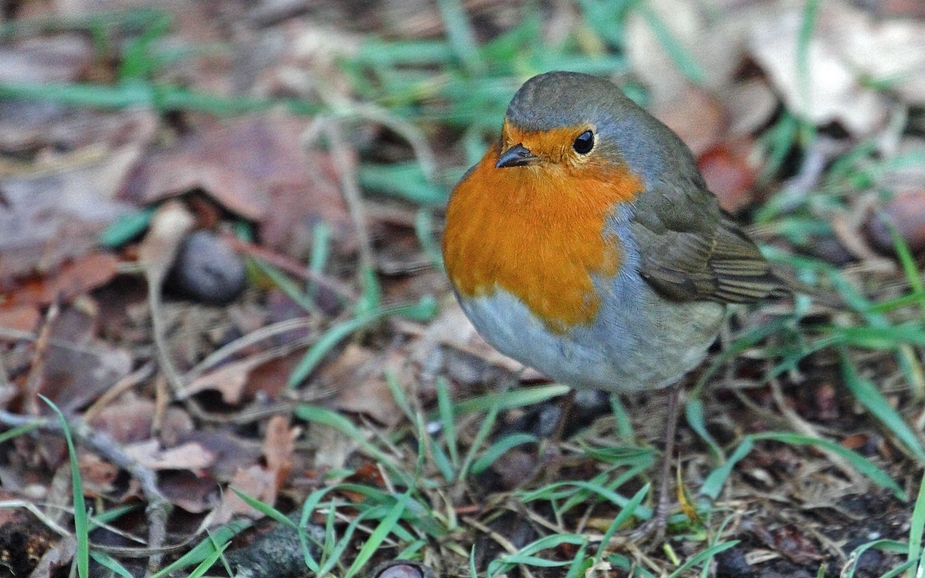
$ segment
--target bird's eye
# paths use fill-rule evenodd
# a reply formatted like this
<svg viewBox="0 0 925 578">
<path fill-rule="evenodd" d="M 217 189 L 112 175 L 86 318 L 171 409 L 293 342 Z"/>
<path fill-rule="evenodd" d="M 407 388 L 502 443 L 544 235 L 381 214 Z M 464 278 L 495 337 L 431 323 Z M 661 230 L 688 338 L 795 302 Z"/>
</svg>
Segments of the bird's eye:
<svg viewBox="0 0 925 578">
<path fill-rule="evenodd" d="M 589 153 L 594 148 L 594 133 L 590 130 L 586 130 L 577 137 L 573 143 L 573 149 L 579 154 L 584 155 Z"/>
</svg>

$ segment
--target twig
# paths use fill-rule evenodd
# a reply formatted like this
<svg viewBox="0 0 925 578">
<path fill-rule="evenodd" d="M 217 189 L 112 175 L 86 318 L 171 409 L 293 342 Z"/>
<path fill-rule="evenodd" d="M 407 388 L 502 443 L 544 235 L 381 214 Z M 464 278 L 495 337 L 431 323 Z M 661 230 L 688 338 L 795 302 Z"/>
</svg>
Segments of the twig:
<svg viewBox="0 0 925 578">
<path fill-rule="evenodd" d="M 29 511 L 47 527 L 56 533 L 64 537 L 70 537 L 72 534 L 67 530 L 60 526 L 55 520 L 48 516 L 33 503 L 21 500 L 5 500 L 0 502 L 0 509 L 9 508 L 23 508 Z"/>
<path fill-rule="evenodd" d="M 45 322 L 39 333 L 36 343 L 36 349 L 33 363 L 28 375 L 23 391 L 23 404 L 26 411 L 31 415 L 35 416 L 39 415 L 39 408 L 37 398 L 39 389 L 41 385 L 46 356 L 49 345 L 50 332 L 53 324 L 59 313 L 59 306 L 57 302 L 53 302 L 47 311 Z"/>
<path fill-rule="evenodd" d="M 181 202 L 171 201 L 162 206 L 153 216 L 149 230 L 139 248 L 139 262 L 142 266 L 148 283 L 148 297 L 152 326 L 152 330 L 160 369 L 174 392 L 179 391 L 184 385 L 170 353 L 162 311 L 161 299 L 164 282 L 178 254 L 184 238 L 192 229 L 195 223 L 194 217 Z"/>
<path fill-rule="evenodd" d="M 0 509 L 7 508 L 23 508 L 30 512 L 51 530 L 60 535 L 66 537 L 71 537 L 72 533 L 66 529 L 58 525 L 56 521 L 42 510 L 34 503 L 22 500 L 5 500 L 0 502 Z M 97 517 L 91 516 L 90 519 L 94 525 L 107 530 L 112 533 L 141 544 L 145 543 L 143 539 L 122 530 L 110 524 L 100 521 Z M 42 503 L 42 507 L 60 510 L 66 513 L 74 514 L 74 509 L 52 504 Z M 107 546 L 92 545 L 95 549 L 108 548 Z"/>
<path fill-rule="evenodd" d="M 48 339 L 48 344 L 57 347 L 71 351 L 82 353 L 97 354 L 102 348 L 91 345 L 86 345 L 52 337 Z M 0 341 L 38 341 L 40 337 L 38 333 L 13 329 L 8 327 L 0 327 Z"/>
<path fill-rule="evenodd" d="M 140 464 L 126 453 L 122 447 L 107 434 L 95 430 L 79 419 L 68 420 L 67 426 L 75 440 L 88 449 L 99 455 L 117 467 L 126 471 L 139 482 L 140 487 L 148 503 L 146 511 L 149 521 L 148 549 L 156 553 L 151 556 L 148 565 L 148 574 L 155 572 L 162 558 L 161 550 L 166 536 L 166 522 L 172 506 L 165 496 L 158 490 L 156 475 L 154 471 Z M 15 414 L 0 409 L 0 423 L 12 427 L 17 427 L 39 423 L 38 429 L 57 435 L 63 435 L 63 428 L 57 420 L 29 417 Z"/>
<path fill-rule="evenodd" d="M 406 140 L 410 146 L 428 181 L 433 182 L 436 176 L 436 158 L 423 132 L 414 125 L 390 113 L 385 109 L 374 104 L 357 102 L 347 96 L 329 88 L 330 84 L 313 78 L 312 85 L 329 111 L 328 119 L 357 118 L 385 126 Z M 316 136 L 307 131 L 310 140 L 303 139 L 303 143 L 312 142 Z M 315 76 L 310 71 L 309 76 Z"/>
<path fill-rule="evenodd" d="M 106 406 L 123 393 L 142 381 L 150 377 L 154 371 L 154 367 L 153 363 L 146 363 L 140 368 L 119 380 L 96 400 L 83 414 L 83 419 L 86 423 L 90 423 Z"/>
<path fill-rule="evenodd" d="M 243 241 L 231 235 L 226 235 L 222 237 L 235 251 L 260 259 L 289 274 L 314 283 L 331 291 L 346 301 L 353 302 L 357 300 L 358 296 L 352 288 L 341 282 L 320 272 L 310 270 L 302 264 L 283 255 L 275 253 L 257 245 Z"/>
<path fill-rule="evenodd" d="M 416 126 L 401 119 L 391 114 L 387 111 L 377 106 L 366 103 L 355 103 L 347 110 L 348 114 L 385 126 L 406 140 L 411 147 L 426 179 L 430 182 L 435 182 L 437 172 L 436 168 L 437 164 L 435 156 L 424 134 Z"/>
<path fill-rule="evenodd" d="M 2 355 L 0 355 L 0 390 L 8 389 L 14 386 L 10 381 Z"/>
<path fill-rule="evenodd" d="M 261 341 L 276 337 L 287 332 L 303 329 L 316 329 L 316 319 L 305 317 L 282 321 L 254 330 L 229 343 L 210 354 L 186 373 L 186 379 L 191 380 L 203 374 L 210 369 L 226 361 L 240 351 L 250 347 Z M 317 340 L 317 330 L 309 336 L 309 343 Z M 280 355 L 288 354 L 290 347 L 280 348 Z M 298 346 L 302 346 L 301 339 Z"/>
<path fill-rule="evenodd" d="M 338 122 L 332 118 L 324 116 L 318 116 L 306 130 L 302 138 L 303 146 L 307 149 L 314 145 L 322 133 L 326 136 L 331 146 L 333 161 L 343 195 L 355 229 L 358 244 L 360 267 L 360 276 L 365 271 L 374 271 L 375 262 L 365 216 L 360 188 L 356 178 L 354 167 L 355 162 L 348 152 L 347 146 L 340 134 Z M 360 277 L 361 285 L 364 278 Z"/>
</svg>

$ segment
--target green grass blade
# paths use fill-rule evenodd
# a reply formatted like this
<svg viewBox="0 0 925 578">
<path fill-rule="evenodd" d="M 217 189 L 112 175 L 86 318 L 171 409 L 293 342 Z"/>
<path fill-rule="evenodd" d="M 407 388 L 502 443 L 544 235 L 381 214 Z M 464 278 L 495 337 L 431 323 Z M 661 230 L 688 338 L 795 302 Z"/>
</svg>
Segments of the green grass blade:
<svg viewBox="0 0 925 578">
<path fill-rule="evenodd" d="M 276 268 L 260 259 L 252 259 L 251 262 L 259 269 L 262 274 L 266 275 L 274 285 L 295 303 L 309 313 L 315 313 L 319 310 L 313 300 L 303 292 L 302 288 L 285 274 Z"/>
<path fill-rule="evenodd" d="M 112 248 L 118 247 L 141 235 L 148 227 L 155 210 L 155 207 L 132 211 L 121 216 L 105 228 L 99 235 L 98 240 L 103 247 Z"/>
<path fill-rule="evenodd" d="M 437 0 L 437 5 L 445 25 L 450 44 L 457 56 L 471 72 L 477 72 L 482 69 L 482 65 L 477 44 L 469 23 L 464 7 L 460 0 Z"/>
<path fill-rule="evenodd" d="M 63 414 L 53 402 L 44 396 L 38 395 L 56 414 L 65 437 L 68 449 L 70 465 L 72 476 L 72 489 L 74 513 L 74 532 L 77 544 L 75 554 L 77 574 L 80 578 L 89 578 L 89 520 L 83 493 L 82 483 L 77 456 L 69 426 Z"/>
<path fill-rule="evenodd" d="M 849 562 L 845 567 L 840 574 L 840 578 L 853 578 L 857 568 L 857 564 L 863 553 L 869 549 L 876 549 L 888 552 L 899 553 L 904 553 L 907 549 L 907 545 L 896 541 L 885 539 L 876 540 L 863 544 L 852 551 L 848 557 Z M 902 566 L 906 566 L 910 562 L 906 561 Z"/>
<path fill-rule="evenodd" d="M 737 539 L 732 541 L 716 544 L 700 552 L 682 565 L 669 575 L 669 578 L 675 578 L 686 575 L 684 573 L 691 568 L 703 562 L 709 563 L 710 560 L 718 554 L 740 543 Z"/>
<path fill-rule="evenodd" d="M 627 508 L 631 503 L 631 499 L 625 497 L 611 490 L 600 485 L 580 480 L 568 480 L 551 484 L 537 490 L 529 491 L 523 494 L 522 499 L 525 503 L 539 499 L 544 499 L 549 491 L 559 488 L 573 487 L 585 489 L 607 501 L 621 508 Z M 650 518 L 652 514 L 651 509 L 641 505 L 635 508 L 634 516 L 644 520 Z"/>
<path fill-rule="evenodd" d="M 410 487 L 408 492 L 398 497 L 392 507 L 364 544 L 344 578 L 350 578 L 358 573 L 366 564 L 389 534 L 393 532 L 406 509 L 406 505 L 411 489 Z"/>
<path fill-rule="evenodd" d="M 559 548 L 564 545 L 583 546 L 587 544 L 587 538 L 574 534 L 555 534 L 538 539 L 532 543 L 525 546 L 516 553 L 503 555 L 489 564 L 489 575 L 501 568 L 509 569 L 519 564 L 543 568 L 551 568 L 569 565 L 572 561 L 556 561 L 544 559 L 534 555 L 544 550 Z"/>
<path fill-rule="evenodd" d="M 477 397 L 456 403 L 456 414 L 461 415 L 477 411 L 487 411 L 497 406 L 501 410 L 534 405 L 565 394 L 569 391 L 570 387 L 562 385 L 548 385 L 535 387 L 523 387 Z"/>
<path fill-rule="evenodd" d="M 312 245 L 311 254 L 309 260 L 309 270 L 314 273 L 321 274 L 326 266 L 330 255 L 331 239 L 331 228 L 326 221 L 321 221 L 312 228 Z M 308 282 L 306 286 L 306 293 L 314 300 L 316 292 L 316 287 L 314 283 Z"/>
<path fill-rule="evenodd" d="M 393 399 L 404 414 L 411 424 L 416 422 L 417 416 L 412 408 L 407 395 L 393 369 L 387 367 L 383 373 Z"/>
<path fill-rule="evenodd" d="M 453 403 L 449 393 L 448 385 L 446 379 L 442 376 L 437 378 L 436 383 L 436 388 L 438 404 L 438 408 L 448 451 L 451 462 L 454 468 L 458 468 L 460 463 L 458 449 L 458 441 L 455 426 L 455 419 Z"/>
<path fill-rule="evenodd" d="M 650 484 L 646 484 L 637 492 L 621 510 L 619 514 L 614 519 L 603 536 L 601 542 L 595 555 L 595 560 L 601 560 L 608 545 L 610 540 L 619 528 L 626 524 L 635 513 L 636 509 L 641 505 L 642 501 L 649 492 L 650 488 Z"/>
<path fill-rule="evenodd" d="M 3 443 L 7 441 L 30 432 L 41 427 L 42 425 L 42 420 L 38 419 L 31 423 L 13 428 L 5 432 L 0 433 L 0 443 Z"/>
<path fill-rule="evenodd" d="M 579 578 L 585 576 L 586 571 L 592 564 L 594 560 L 586 558 L 585 553 L 587 548 L 587 544 L 581 546 L 575 554 L 573 560 L 566 573 L 564 578 Z"/>
<path fill-rule="evenodd" d="M 104 552 L 90 552 L 90 557 L 100 565 L 114 573 L 125 578 L 134 578 L 132 574 L 114 559 Z"/>
<path fill-rule="evenodd" d="M 735 464 L 743 458 L 753 449 L 755 440 L 773 440 L 794 445 L 815 445 L 833 452 L 844 458 L 861 473 L 879 485 L 892 491 L 895 496 L 902 500 L 906 499 L 905 493 L 902 489 L 887 473 L 859 454 L 829 440 L 813 438 L 797 434 L 782 432 L 766 432 L 745 436 L 737 448 L 725 463 L 717 468 L 708 476 L 700 490 L 699 494 L 714 500 L 718 497 L 726 480 L 731 472 Z"/>
<path fill-rule="evenodd" d="M 801 25 L 798 36 L 796 55 L 796 65 L 801 103 L 805 110 L 811 110 L 812 104 L 810 97 L 812 82 L 809 65 L 809 48 L 817 19 L 819 4 L 819 0 L 806 0 Z"/>
<path fill-rule="evenodd" d="M 685 416 L 688 423 L 691 428 L 707 445 L 713 458 L 722 462 L 725 458 L 724 452 L 719 444 L 707 430 L 705 421 L 703 403 L 699 396 L 690 398 L 685 405 Z"/>
<path fill-rule="evenodd" d="M 907 557 L 908 561 L 916 561 L 920 559 L 923 551 L 922 544 L 923 532 L 925 532 L 925 473 L 923 473 L 916 501 L 910 523 L 908 551 Z"/>
<path fill-rule="evenodd" d="M 216 552 L 216 544 L 222 544 L 229 543 L 234 536 L 253 524 L 247 520 L 235 520 L 209 533 L 211 535 L 207 537 L 180 558 L 162 569 L 152 576 L 152 578 L 164 578 L 175 572 L 206 560 Z"/>
<path fill-rule="evenodd" d="M 445 205 L 448 198 L 448 189 L 428 181 L 424 172 L 419 163 L 413 162 L 384 165 L 368 163 L 359 166 L 357 177 L 363 188 L 404 199 L 420 205 L 436 207 L 441 207 Z"/>
<path fill-rule="evenodd" d="M 746 436 L 733 453 L 725 462 L 718 467 L 707 477 L 699 491 L 699 495 L 705 496 L 713 500 L 717 499 L 725 483 L 732 471 L 736 463 L 745 457 L 754 447 L 752 436 Z"/>
<path fill-rule="evenodd" d="M 843 375 L 845 384 L 859 402 L 865 407 L 918 459 L 921 464 L 925 464 L 925 453 L 915 434 L 903 419 L 901 415 L 892 407 L 883 395 L 871 381 L 859 377 L 846 350 L 842 349 L 841 356 Z"/>
<path fill-rule="evenodd" d="M 206 572 L 211 569 L 222 556 L 225 550 L 230 546 L 230 542 L 226 542 L 217 546 L 213 552 L 208 556 L 190 573 L 188 578 L 200 578 L 205 575 Z"/>
<path fill-rule="evenodd" d="M 614 417 L 616 430 L 620 440 L 633 440 L 635 436 L 631 420 L 618 394 L 613 394 L 609 396 L 610 407 Z"/>
<path fill-rule="evenodd" d="M 516 446 L 530 443 L 534 443 L 538 441 L 537 437 L 533 435 L 524 433 L 516 433 L 501 438 L 489 447 L 478 459 L 474 460 L 470 469 L 473 474 L 478 475 L 482 473 L 486 470 L 499 458 L 505 453 Z"/>
<path fill-rule="evenodd" d="M 472 463 L 475 461 L 476 454 L 485 442 L 492 431 L 498 415 L 502 408 L 501 398 L 495 398 L 495 403 L 489 407 L 486 415 L 479 427 L 476 434 L 459 470 L 457 481 L 462 482 L 466 480 Z M 461 407 L 457 407 L 458 412 L 462 414 Z"/>
<path fill-rule="evenodd" d="M 431 297 L 424 297 L 418 303 L 379 308 L 361 314 L 351 319 L 335 325 L 326 331 L 308 351 L 289 377 L 288 384 L 290 388 L 298 387 L 314 370 L 323 358 L 342 340 L 356 331 L 374 323 L 385 317 L 395 315 L 424 320 L 428 319 L 436 313 L 436 301 Z"/>
<path fill-rule="evenodd" d="M 896 576 L 898 576 L 907 570 L 913 567 L 917 561 L 908 561 L 881 575 L 880 578 L 893 578 Z M 921 570 L 917 570 L 915 576 L 919 577 L 923 575 Z"/>
<path fill-rule="evenodd" d="M 412 486 L 406 473 L 396 466 L 391 458 L 366 439 L 362 432 L 346 417 L 336 412 L 323 407 L 306 404 L 299 404 L 294 409 L 295 415 L 305 421 L 330 427 L 351 438 L 366 452 L 378 462 L 385 466 L 402 480 Z"/>
<path fill-rule="evenodd" d="M 766 432 L 762 433 L 749 435 L 754 440 L 773 440 L 794 445 L 814 445 L 836 453 L 846 460 L 861 473 L 879 485 L 890 490 L 899 499 L 904 501 L 908 499 L 904 491 L 889 475 L 866 458 L 857 453 L 829 440 L 812 438 L 797 434 L 778 432 Z"/>
<path fill-rule="evenodd" d="M 702 85 L 706 79 L 706 73 L 688 49 L 677 40 L 662 20 L 646 2 L 635 2 L 633 6 L 640 13 L 651 29 L 662 46 L 688 79 L 695 84 Z"/>
</svg>

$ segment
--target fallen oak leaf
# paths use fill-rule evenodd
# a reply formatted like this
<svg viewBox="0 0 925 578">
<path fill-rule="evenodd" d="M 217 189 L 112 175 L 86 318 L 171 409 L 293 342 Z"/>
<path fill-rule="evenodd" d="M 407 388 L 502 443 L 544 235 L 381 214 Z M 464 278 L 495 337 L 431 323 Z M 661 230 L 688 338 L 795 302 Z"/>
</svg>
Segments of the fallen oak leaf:
<svg viewBox="0 0 925 578">
<path fill-rule="evenodd" d="M 218 506 L 203 520 L 197 533 L 209 528 L 215 527 L 229 522 L 236 515 L 245 515 L 252 518 L 258 518 L 264 515 L 252 507 L 239 496 L 237 492 L 271 506 L 275 503 L 277 491 L 275 474 L 257 465 L 254 465 L 237 471 L 224 493 Z"/>
<path fill-rule="evenodd" d="M 290 427 L 289 420 L 281 415 L 275 415 L 269 420 L 263 446 L 263 452 L 267 470 L 275 475 L 277 489 L 281 488 L 283 483 L 288 477 L 292 467 L 292 457 L 295 441 L 301 433 L 302 427 Z"/>
<path fill-rule="evenodd" d="M 162 449 L 158 441 L 154 439 L 126 446 L 125 451 L 127 455 L 144 467 L 154 470 L 189 470 L 195 472 L 201 471 L 215 464 L 216 456 L 201 445 L 194 442 L 188 442 L 173 448 Z"/>
<path fill-rule="evenodd" d="M 257 355 L 229 363 L 217 369 L 195 378 L 189 385 L 182 388 L 176 392 L 177 399 L 184 399 L 206 390 L 214 390 L 220 393 L 224 402 L 235 406 L 241 402 L 250 372 L 254 368 L 266 362 L 265 357 Z"/>
</svg>

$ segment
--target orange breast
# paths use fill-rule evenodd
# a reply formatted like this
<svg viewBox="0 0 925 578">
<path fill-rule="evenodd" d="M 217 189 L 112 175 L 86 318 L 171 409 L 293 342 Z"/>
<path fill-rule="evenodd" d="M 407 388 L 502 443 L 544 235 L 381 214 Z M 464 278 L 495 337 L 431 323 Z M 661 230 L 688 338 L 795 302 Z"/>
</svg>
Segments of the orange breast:
<svg viewBox="0 0 925 578">
<path fill-rule="evenodd" d="M 492 147 L 475 168 L 454 190 L 447 211 L 447 223 L 444 238 L 444 260 L 452 283 L 463 297 L 489 296 L 501 289 L 517 297 L 553 332 L 564 333 L 574 326 L 593 322 L 600 308 L 600 297 L 595 293 L 592 276 L 610 277 L 618 273 L 621 259 L 619 241 L 615 236 L 603 234 L 607 219 L 619 204 L 632 201 L 643 188 L 642 180 L 619 165 L 594 163 L 579 167 L 548 163 L 522 167 L 495 168 L 499 153 L 498 147 Z"/>
</svg>

